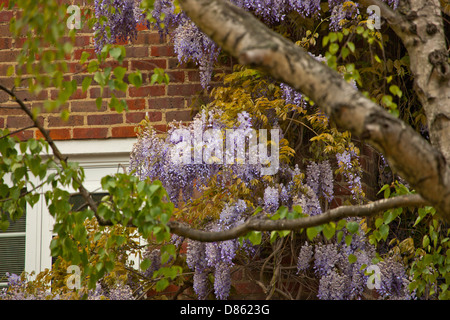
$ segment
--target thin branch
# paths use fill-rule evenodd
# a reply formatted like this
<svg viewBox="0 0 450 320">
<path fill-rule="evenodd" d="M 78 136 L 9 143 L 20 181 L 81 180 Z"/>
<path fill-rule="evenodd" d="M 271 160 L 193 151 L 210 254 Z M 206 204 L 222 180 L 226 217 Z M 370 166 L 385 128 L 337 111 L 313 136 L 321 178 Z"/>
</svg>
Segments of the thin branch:
<svg viewBox="0 0 450 320">
<path fill-rule="evenodd" d="M 35 125 L 32 125 L 25 127 L 14 131 L 4 135 L 0 137 L 0 139 L 6 138 L 7 137 L 25 130 L 30 129 L 35 127 Z"/>
<path fill-rule="evenodd" d="M 289 220 L 272 220 L 253 217 L 237 227 L 223 231 L 213 232 L 194 229 L 178 221 L 169 221 L 168 225 L 172 233 L 194 240 L 205 242 L 212 242 L 229 240 L 243 236 L 252 231 L 265 231 L 298 230 L 312 227 L 349 217 L 365 217 L 374 215 L 379 212 L 398 207 L 414 207 L 426 205 L 427 203 L 420 195 L 416 194 L 405 195 L 392 198 L 379 200 L 365 205 L 343 206 L 329 210 L 319 215 Z"/>
</svg>

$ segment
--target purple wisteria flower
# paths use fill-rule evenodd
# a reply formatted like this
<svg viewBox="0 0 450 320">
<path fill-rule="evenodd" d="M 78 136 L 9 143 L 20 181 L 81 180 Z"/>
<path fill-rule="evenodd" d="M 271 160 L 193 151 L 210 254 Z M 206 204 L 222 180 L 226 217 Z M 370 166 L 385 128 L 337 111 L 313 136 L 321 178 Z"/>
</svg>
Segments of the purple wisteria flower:
<svg viewBox="0 0 450 320">
<path fill-rule="evenodd" d="M 137 26 L 143 17 L 139 12 L 139 4 L 134 0 L 94 0 L 95 14 L 97 20 L 94 26 L 94 34 L 95 48 L 97 53 L 100 53 L 105 44 L 113 44 L 119 41 L 125 41 L 137 38 Z"/>
</svg>

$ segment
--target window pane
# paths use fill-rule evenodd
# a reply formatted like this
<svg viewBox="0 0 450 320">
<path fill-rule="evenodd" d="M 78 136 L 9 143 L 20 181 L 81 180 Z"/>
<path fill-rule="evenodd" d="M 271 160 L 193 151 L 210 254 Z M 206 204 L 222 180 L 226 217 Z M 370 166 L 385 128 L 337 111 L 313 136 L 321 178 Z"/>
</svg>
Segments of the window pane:
<svg viewBox="0 0 450 320">
<path fill-rule="evenodd" d="M 0 278 L 4 278 L 6 273 L 13 273 L 19 275 L 24 271 L 25 263 L 25 236 L 15 236 L 11 237 L 0 237 Z"/>
</svg>

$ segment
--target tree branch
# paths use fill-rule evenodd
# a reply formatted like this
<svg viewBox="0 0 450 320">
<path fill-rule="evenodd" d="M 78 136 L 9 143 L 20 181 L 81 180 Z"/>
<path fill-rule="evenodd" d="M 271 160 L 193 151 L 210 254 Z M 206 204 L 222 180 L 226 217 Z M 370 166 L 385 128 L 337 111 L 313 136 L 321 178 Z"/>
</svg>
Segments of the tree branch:
<svg viewBox="0 0 450 320">
<path fill-rule="evenodd" d="M 285 83 L 298 90 L 310 98 L 335 122 L 338 127 L 364 139 L 385 155 L 390 165 L 448 221 L 450 221 L 450 167 L 440 150 L 433 147 L 410 127 L 367 98 L 345 81 L 341 75 L 313 58 L 303 49 L 268 28 L 249 13 L 224 0 L 180 0 L 181 6 L 194 23 L 224 50 L 238 59 L 239 63 L 262 69 L 275 79 Z"/>
<path fill-rule="evenodd" d="M 400 1 L 397 10 L 393 11 L 390 7 L 378 0 L 363 0 L 364 4 L 373 4 L 379 7 L 383 18 L 387 20 L 390 26 L 401 40 L 408 52 L 410 59 L 410 68 L 414 78 L 414 89 L 424 109 L 427 119 L 431 143 L 442 152 L 447 162 L 450 163 L 450 107 L 450 65 L 448 61 L 449 54 L 446 42 L 444 24 L 439 0 L 432 0 L 428 1 L 418 0 Z"/>
<path fill-rule="evenodd" d="M 15 134 L 35 127 L 35 125 L 31 125 L 26 127 L 25 127 L 8 133 L 0 137 L 0 139 L 2 139 Z"/>
<path fill-rule="evenodd" d="M 168 225 L 172 233 L 194 240 L 205 242 L 223 241 L 237 238 L 245 235 L 251 231 L 298 230 L 321 225 L 333 221 L 337 221 L 344 218 L 351 217 L 365 217 L 374 215 L 382 211 L 399 207 L 406 207 L 410 206 L 414 207 L 428 204 L 420 195 L 414 194 L 412 195 L 407 195 L 386 199 L 379 200 L 365 205 L 349 206 L 343 206 L 329 210 L 319 215 L 289 220 L 272 220 L 253 217 L 242 224 L 236 227 L 224 231 L 214 232 L 195 229 L 177 221 L 170 221 Z"/>
</svg>

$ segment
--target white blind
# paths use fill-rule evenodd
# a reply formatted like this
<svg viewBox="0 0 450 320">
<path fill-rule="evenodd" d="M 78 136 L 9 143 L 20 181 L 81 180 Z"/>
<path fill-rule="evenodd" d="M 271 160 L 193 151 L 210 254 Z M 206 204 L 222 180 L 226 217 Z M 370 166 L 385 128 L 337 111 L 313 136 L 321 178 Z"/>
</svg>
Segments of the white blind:
<svg viewBox="0 0 450 320">
<path fill-rule="evenodd" d="M 0 231 L 0 282 L 5 282 L 5 277 L 6 273 L 13 273 L 19 275 L 25 270 L 25 248 L 26 244 L 25 240 L 26 236 L 26 214 L 23 214 L 21 218 L 14 222 L 10 221 L 10 227 L 5 231 Z"/>
</svg>

